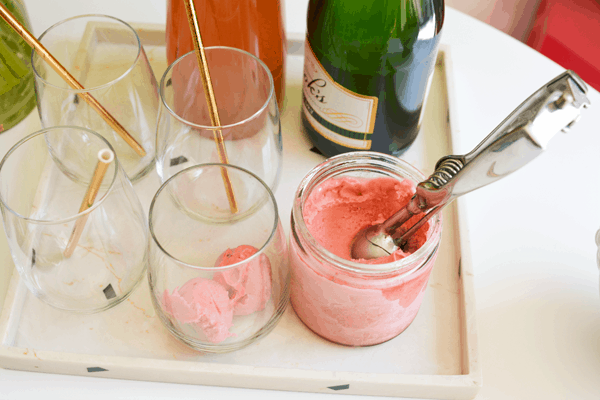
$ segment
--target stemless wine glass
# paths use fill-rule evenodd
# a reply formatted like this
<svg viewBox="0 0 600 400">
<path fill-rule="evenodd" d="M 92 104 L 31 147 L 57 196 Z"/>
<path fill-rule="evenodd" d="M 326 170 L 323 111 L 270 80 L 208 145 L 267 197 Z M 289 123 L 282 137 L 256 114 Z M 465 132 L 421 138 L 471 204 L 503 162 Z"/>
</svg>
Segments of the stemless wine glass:
<svg viewBox="0 0 600 400">
<path fill-rule="evenodd" d="M 263 337 L 272 330 L 284 312 L 289 300 L 289 276 L 287 247 L 274 196 L 266 184 L 255 175 L 239 167 L 222 164 L 205 164 L 190 167 L 177 173 L 163 184 L 156 194 L 150 207 L 149 220 L 151 239 L 149 279 L 153 304 L 162 322 L 172 334 L 184 343 L 197 350 L 216 353 L 237 350 Z M 231 207 L 223 180 L 223 170 L 226 170 L 236 201 L 237 209 Z"/>
<path fill-rule="evenodd" d="M 85 127 L 99 133 L 109 141 L 115 150 L 124 169 L 132 181 L 138 180 L 153 168 L 155 154 L 154 147 L 159 101 L 158 86 L 139 38 L 134 29 L 126 23 L 116 18 L 100 15 L 84 15 L 67 19 L 52 26 L 41 35 L 39 40 L 46 48 L 71 74 L 86 90 L 73 90 L 35 51 L 32 58 L 36 86 L 38 109 L 43 127 L 70 125 Z M 127 131 L 145 149 L 146 155 L 141 156 L 80 96 L 85 92 L 94 97 Z"/>
<path fill-rule="evenodd" d="M 70 311 L 90 313 L 105 310 L 124 300 L 141 280 L 147 262 L 148 246 L 148 227 L 143 210 L 130 182 L 116 157 L 109 164 L 92 206 L 86 209 L 81 208 L 84 197 L 88 199 L 88 190 L 101 154 L 115 152 L 109 142 L 97 133 L 81 127 L 53 127 L 36 132 L 26 137 L 9 150 L 0 164 L 0 205 L 11 255 L 21 278 L 32 293 L 43 301 L 57 308 Z M 79 239 L 73 240 L 74 232 L 80 233 Z M 75 246 L 73 251 L 67 250 L 71 243 Z"/>
<path fill-rule="evenodd" d="M 282 145 L 279 113 L 274 92 L 273 80 L 270 71 L 262 61 L 245 51 L 227 47 L 210 47 L 205 50 L 221 124 L 221 128 L 215 128 L 211 122 L 203 84 L 198 67 L 198 61 L 194 52 L 189 52 L 171 64 L 161 79 L 160 88 L 161 106 L 157 131 L 157 170 L 163 182 L 180 170 L 195 164 L 225 162 L 219 156 L 215 142 L 216 135 L 222 134 L 229 164 L 240 166 L 259 176 L 274 192 L 279 181 L 282 161 Z"/>
</svg>

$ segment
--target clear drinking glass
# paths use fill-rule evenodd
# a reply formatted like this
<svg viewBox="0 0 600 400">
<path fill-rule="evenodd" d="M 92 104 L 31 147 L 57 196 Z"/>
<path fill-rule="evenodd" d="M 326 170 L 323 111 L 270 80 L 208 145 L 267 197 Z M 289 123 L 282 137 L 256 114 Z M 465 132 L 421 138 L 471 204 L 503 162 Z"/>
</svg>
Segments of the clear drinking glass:
<svg viewBox="0 0 600 400">
<path fill-rule="evenodd" d="M 109 141 L 115 150 L 123 168 L 132 181 L 136 181 L 152 169 L 155 155 L 154 147 L 159 101 L 158 86 L 139 38 L 134 29 L 126 23 L 113 17 L 98 15 L 85 15 L 67 19 L 52 26 L 41 35 L 39 40 L 46 48 L 71 74 L 86 90 L 74 90 L 34 51 L 32 61 L 35 79 L 38 109 L 43 127 L 71 125 L 85 127 L 99 133 Z M 112 115 L 145 150 L 146 155 L 142 157 L 135 152 L 81 96 L 82 91 L 89 93 Z"/>
<path fill-rule="evenodd" d="M 160 187 L 151 204 L 149 222 L 152 239 L 150 252 L 149 279 L 153 304 L 163 323 L 174 336 L 194 349 L 215 353 L 235 350 L 248 345 L 269 333 L 273 329 L 285 310 L 289 297 L 289 278 L 287 245 L 278 214 L 275 198 L 266 184 L 255 175 L 239 167 L 222 164 L 203 164 L 180 171 Z M 232 212 L 224 186 L 222 172 L 223 168 L 227 170 L 238 208 L 237 212 Z"/>
<path fill-rule="evenodd" d="M 282 145 L 279 113 L 274 92 L 273 80 L 270 71 L 262 61 L 245 51 L 227 47 L 208 47 L 206 53 L 221 124 L 220 130 L 223 136 L 229 164 L 240 166 L 257 175 L 274 191 L 280 179 L 282 160 Z M 196 164 L 221 162 L 215 143 L 215 135 L 218 131 L 211 123 L 202 80 L 199 73 L 197 57 L 193 51 L 176 60 L 166 71 L 160 82 L 161 107 L 157 132 L 157 168 L 163 182 L 180 170 Z"/>
<path fill-rule="evenodd" d="M 147 263 L 148 237 L 147 221 L 138 198 L 117 157 L 109 164 L 92 207 L 79 212 L 97 164 L 100 151 L 115 151 L 108 141 L 95 132 L 79 127 L 53 127 L 33 133 L 16 144 L 6 155 L 0 164 L 0 205 L 11 254 L 21 278 L 34 295 L 54 307 L 70 311 L 90 313 L 105 310 L 124 300 L 141 280 Z M 71 256 L 64 255 L 76 224 L 84 222 L 82 233 Z"/>
</svg>

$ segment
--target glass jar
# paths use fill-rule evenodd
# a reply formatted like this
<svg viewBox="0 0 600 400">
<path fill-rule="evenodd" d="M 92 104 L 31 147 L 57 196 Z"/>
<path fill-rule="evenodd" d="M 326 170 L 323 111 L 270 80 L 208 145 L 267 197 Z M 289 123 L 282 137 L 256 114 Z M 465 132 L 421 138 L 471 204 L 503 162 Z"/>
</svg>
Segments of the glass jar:
<svg viewBox="0 0 600 400">
<path fill-rule="evenodd" d="M 328 180 L 348 177 L 367 179 L 389 177 L 399 180 L 409 179 L 416 183 L 426 179 L 421 172 L 409 164 L 394 157 L 374 152 L 353 152 L 330 158 L 313 169 L 302 181 L 295 195 L 291 219 L 290 254 L 290 265 L 292 277 L 291 290 L 291 302 L 299 318 L 315 333 L 333 342 L 353 346 L 364 346 L 382 343 L 398 335 L 408 327 L 418 312 L 430 274 L 436 258 L 441 236 L 442 217 L 438 214 L 430 219 L 427 238 L 423 245 L 405 258 L 382 264 L 368 264 L 347 260 L 332 253 L 316 240 L 307 227 L 305 219 L 305 205 L 311 193 Z"/>
<path fill-rule="evenodd" d="M 0 66 L 0 133 L 9 129 L 17 124 L 30 113 L 36 104 L 33 77 L 33 72 L 31 66 L 31 48 L 4 20 L 0 19 Z M 25 6 L 21 0 L 0 0 L 0 1 L 25 28 L 31 31 Z"/>
</svg>

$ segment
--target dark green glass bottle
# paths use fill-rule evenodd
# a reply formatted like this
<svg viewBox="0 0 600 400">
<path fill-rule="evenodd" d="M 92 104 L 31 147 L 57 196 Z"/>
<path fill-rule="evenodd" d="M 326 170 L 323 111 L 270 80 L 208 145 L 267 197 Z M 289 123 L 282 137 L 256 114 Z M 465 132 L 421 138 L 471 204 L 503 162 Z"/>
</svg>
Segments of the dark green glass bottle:
<svg viewBox="0 0 600 400">
<path fill-rule="evenodd" d="M 310 0 L 308 8 L 305 56 L 302 117 L 304 128 L 317 148 L 328 157 L 349 151 L 368 150 L 398 155 L 408 148 L 419 132 L 423 105 L 429 86 L 436 59 L 444 15 L 444 0 Z"/>
<path fill-rule="evenodd" d="M 31 66 L 31 47 L 0 17 L 0 133 L 11 128 L 29 114 L 36 104 L 33 73 Z M 30 31 L 27 13 L 24 5 L 21 0 L 0 0 L 13 16 Z"/>
</svg>

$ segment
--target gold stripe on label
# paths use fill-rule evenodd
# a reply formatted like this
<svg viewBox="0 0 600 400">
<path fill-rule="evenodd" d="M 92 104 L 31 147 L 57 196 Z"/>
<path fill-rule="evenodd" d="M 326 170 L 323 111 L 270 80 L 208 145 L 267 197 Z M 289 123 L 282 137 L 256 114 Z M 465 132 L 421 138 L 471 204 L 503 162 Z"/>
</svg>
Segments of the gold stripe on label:
<svg viewBox="0 0 600 400">
<path fill-rule="evenodd" d="M 348 138 L 344 137 L 344 139 L 350 143 L 340 141 L 337 137 L 343 137 L 343 136 L 336 133 L 324 127 L 314 119 L 307 110 L 303 104 L 303 112 L 307 120 L 313 129 L 322 136 L 328 140 L 337 144 L 344 147 L 361 150 L 367 150 L 371 149 L 372 141 L 370 140 L 361 140 Z M 352 142 L 357 143 L 352 146 Z"/>
</svg>

